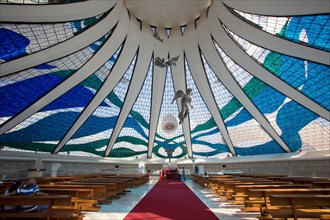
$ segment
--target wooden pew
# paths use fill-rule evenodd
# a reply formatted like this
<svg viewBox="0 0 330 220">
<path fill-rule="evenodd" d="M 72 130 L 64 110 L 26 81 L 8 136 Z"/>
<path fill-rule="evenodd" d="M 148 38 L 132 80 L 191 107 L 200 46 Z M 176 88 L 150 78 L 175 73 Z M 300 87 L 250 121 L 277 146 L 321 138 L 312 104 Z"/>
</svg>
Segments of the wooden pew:
<svg viewBox="0 0 330 220">
<path fill-rule="evenodd" d="M 118 193 L 122 193 L 123 191 L 123 190 L 119 185 L 119 188 L 117 183 L 112 183 L 102 182 L 104 183 L 96 182 L 68 182 L 64 184 L 68 186 L 75 185 L 91 186 L 89 187 L 96 186 L 103 186 L 106 188 L 106 192 L 108 196 L 108 198 L 116 198 L 118 197 Z"/>
<path fill-rule="evenodd" d="M 236 188 L 236 186 L 251 185 L 251 186 L 256 185 L 264 185 L 266 188 L 268 184 L 269 185 L 286 185 L 291 183 L 285 182 L 280 182 L 266 181 L 262 181 L 257 180 L 253 181 L 243 181 L 225 182 L 223 185 L 223 190 L 220 191 L 220 195 L 224 196 L 229 201 L 236 192 L 235 190 L 239 190 L 239 188 Z"/>
<path fill-rule="evenodd" d="M 265 209 L 270 206 L 270 195 L 275 194 L 292 194 L 313 195 L 322 194 L 326 195 L 330 194 L 330 189 L 316 188 L 312 188 L 304 187 L 307 185 L 303 184 L 304 188 L 300 187 L 300 188 L 295 187 L 291 188 L 288 187 L 284 188 L 285 187 L 279 188 L 258 188 L 260 189 L 252 188 L 248 189 L 247 195 L 248 195 L 247 199 L 244 201 L 245 207 L 241 207 L 241 211 L 247 212 L 252 211 L 258 212 L 260 211 L 262 215 Z M 295 185 L 297 184 L 293 184 L 291 185 Z"/>
<path fill-rule="evenodd" d="M 104 182 L 117 183 L 122 184 L 125 189 L 136 187 L 136 186 L 140 185 L 140 180 L 138 177 L 122 176 L 104 176 L 104 177 L 88 179 L 88 178 L 82 180 L 80 179 L 70 181 L 73 182 Z"/>
<path fill-rule="evenodd" d="M 144 184 L 148 182 L 149 180 L 148 176 L 145 174 L 118 174 L 120 175 L 112 176 L 104 175 L 103 178 L 119 179 L 120 178 L 129 178 L 130 180 L 131 188 L 139 186 Z"/>
<path fill-rule="evenodd" d="M 235 177 L 219 178 L 215 178 L 209 179 L 209 182 L 205 185 L 209 188 L 214 192 L 221 195 L 224 195 L 225 191 L 230 191 L 226 189 L 228 188 L 230 184 L 238 183 L 242 183 L 251 184 L 257 181 L 260 182 L 265 182 L 269 180 L 263 179 L 256 179 L 249 177 L 237 177 L 233 176 Z"/>
<path fill-rule="evenodd" d="M 234 185 L 234 192 L 236 192 L 230 196 L 233 198 L 228 198 L 229 203 L 231 204 L 235 204 L 240 205 L 238 204 L 244 205 L 249 196 L 248 195 L 248 190 L 253 189 L 265 189 L 288 188 L 294 189 L 295 188 L 310 188 L 314 185 L 308 184 L 292 184 L 277 182 L 272 182 L 270 183 L 265 183 L 267 184 L 262 183 L 254 184 L 240 184 Z"/>
<path fill-rule="evenodd" d="M 79 197 L 77 200 L 73 199 L 73 202 L 77 204 L 77 207 L 84 211 L 98 211 L 99 209 L 99 204 L 110 204 L 112 203 L 110 199 L 109 198 L 109 193 L 107 193 L 107 190 L 105 185 L 74 185 L 52 184 L 42 184 L 38 186 L 40 187 L 43 192 L 44 189 L 48 189 L 50 190 L 54 189 L 59 191 L 63 190 L 63 194 L 67 194 L 71 193 L 65 191 L 70 191 L 74 192 L 79 191 Z M 86 193 L 88 194 L 86 195 L 82 195 Z M 91 194 L 93 196 L 90 198 Z M 84 192 L 82 191 L 87 191 L 88 192 Z M 89 192 L 92 190 L 92 193 Z"/>
<path fill-rule="evenodd" d="M 47 206 L 50 208 L 37 211 L 25 212 L 21 210 L 14 210 L 16 211 L 9 210 L 9 211 L 2 209 L 0 211 L 0 217 L 5 219 L 6 218 L 24 219 L 27 218 L 40 218 L 49 220 L 54 218 L 57 219 L 69 219 L 73 214 L 76 210 L 74 209 L 61 209 L 61 206 L 67 206 L 71 205 L 71 196 L 67 195 L 61 195 L 39 196 L 8 196 L 0 195 L 0 206 L 9 205 L 15 206 L 30 205 Z"/>
<path fill-rule="evenodd" d="M 71 188 L 71 189 L 66 186 L 60 186 L 54 187 L 54 184 L 38 184 L 42 191 L 51 195 L 68 195 L 72 196 L 72 205 L 67 207 L 69 209 L 80 209 L 84 211 L 98 211 L 100 207 L 96 207 L 97 200 L 93 198 L 93 189 L 89 188 L 85 186 L 84 189 L 82 187 L 74 189 Z M 45 178 L 45 180 L 49 179 L 51 178 Z M 43 182 L 49 182 L 47 181 L 40 181 Z M 11 185 L 12 183 L 8 184 Z"/>
<path fill-rule="evenodd" d="M 330 188 L 330 180 L 326 181 L 313 181 L 312 184 L 317 188 Z"/>
<path fill-rule="evenodd" d="M 270 195 L 270 202 L 271 206 L 266 209 L 267 213 L 269 213 L 271 217 L 266 219 L 276 218 L 293 218 L 296 220 L 299 218 L 319 218 L 323 215 L 330 215 L 330 195 L 295 195 L 287 194 L 285 195 Z M 258 219 L 263 219 L 266 218 L 262 216 Z"/>
<path fill-rule="evenodd" d="M 121 176 L 108 176 L 104 175 L 102 178 L 98 178 L 88 179 L 89 178 L 84 179 L 80 179 L 72 180 L 71 183 L 79 183 L 77 184 L 87 183 L 104 184 L 108 186 L 109 192 L 111 191 L 114 194 L 109 197 L 115 198 L 119 198 L 121 194 L 122 195 L 124 195 L 132 190 L 128 190 L 141 184 L 146 182 L 144 179 L 147 177 L 144 175 L 135 175 L 129 176 L 131 175 Z"/>
<path fill-rule="evenodd" d="M 94 205 L 97 204 L 111 204 L 111 199 L 116 198 L 121 198 L 119 197 L 131 191 L 127 189 L 136 187 L 149 181 L 146 174 L 127 174 L 123 175 L 109 174 L 89 174 L 87 175 L 69 176 L 49 177 L 35 178 L 40 188 L 41 186 L 41 191 L 51 194 L 63 194 L 72 196 L 73 207 L 80 208 L 85 211 L 96 211 L 100 209 Z M 7 181 L 6 183 L 1 185 L 3 190 L 13 183 L 13 181 Z M 92 187 L 92 193 L 90 191 Z"/>
<path fill-rule="evenodd" d="M 133 174 L 133 178 L 134 186 L 135 187 L 142 185 L 149 182 L 149 178 L 147 174 L 139 175 L 141 174 Z M 122 175 L 125 176 L 127 175 Z"/>
<path fill-rule="evenodd" d="M 213 185 L 217 183 L 217 181 L 226 180 L 232 180 L 238 177 L 231 175 L 218 175 L 212 174 L 208 175 L 208 177 L 201 175 L 195 174 L 191 174 L 192 180 L 198 184 L 202 187 L 205 187 L 212 188 L 212 184 Z"/>
<path fill-rule="evenodd" d="M 75 177 L 73 176 L 60 176 L 56 177 L 38 177 L 32 178 L 36 180 L 37 184 L 37 185 L 42 184 L 47 184 L 59 182 L 68 181 L 75 179 Z M 16 179 L 7 179 L 3 181 L 6 184 L 10 185 L 14 182 L 18 180 Z M 23 183 L 25 183 L 31 178 L 20 178 L 19 180 Z"/>
<path fill-rule="evenodd" d="M 252 177 L 256 178 L 257 177 L 262 177 L 272 180 L 273 178 L 277 178 L 286 177 L 288 176 L 284 174 L 267 174 L 251 173 L 241 173 L 243 174 L 238 174 L 239 176 Z"/>
<path fill-rule="evenodd" d="M 235 195 L 243 195 L 247 197 L 249 196 L 249 191 L 253 189 L 268 189 L 285 188 L 289 189 L 302 188 L 307 188 L 309 189 L 313 187 L 313 185 L 309 184 L 291 184 L 286 183 L 272 182 L 270 185 L 269 183 L 267 184 L 262 183 L 255 185 L 246 185 L 242 184 L 242 185 L 239 184 L 234 186 Z"/>
<path fill-rule="evenodd" d="M 119 195 L 123 195 L 126 194 L 124 193 L 129 191 L 125 189 L 132 188 L 132 184 L 130 183 L 130 179 L 124 178 L 126 179 L 120 178 L 122 179 L 103 178 L 101 179 L 93 179 L 75 180 L 70 182 L 73 183 L 90 183 L 111 184 L 112 186 L 112 190 L 116 195 L 121 194 Z"/>
<path fill-rule="evenodd" d="M 309 184 L 313 184 L 313 182 L 324 181 L 329 181 L 329 178 L 325 177 L 317 177 L 299 176 L 289 176 L 285 177 L 279 177 L 276 179 L 273 180 L 278 181 L 290 181 L 297 184 L 302 184 L 306 183 Z"/>
<path fill-rule="evenodd" d="M 70 181 L 76 178 L 73 176 L 59 176 L 57 177 L 38 177 L 34 178 L 37 182 L 38 186 L 40 184 L 57 183 L 57 182 Z M 26 180 L 27 182 L 27 179 Z"/>
<path fill-rule="evenodd" d="M 72 208 L 81 210 L 86 211 L 99 211 L 100 208 L 96 206 L 97 202 L 97 200 L 93 199 L 93 189 L 81 188 L 75 188 L 77 189 L 69 188 L 40 188 L 41 191 L 51 195 L 70 195 L 72 198 L 72 204 L 66 208 Z"/>
<path fill-rule="evenodd" d="M 96 180 L 107 179 L 113 181 L 121 182 L 125 182 L 130 185 L 126 186 L 126 188 L 129 188 L 136 187 L 145 183 L 149 181 L 149 180 L 146 174 L 89 174 L 91 175 L 79 176 L 75 177 L 72 181 L 76 182 L 85 181 Z"/>
<path fill-rule="evenodd" d="M 0 193 L 3 194 L 3 192 L 10 186 L 8 184 L 4 183 L 2 184 L 0 184 Z"/>
<path fill-rule="evenodd" d="M 212 189 L 218 188 L 217 187 L 217 182 L 219 178 L 221 180 L 226 179 L 232 179 L 232 177 L 225 176 L 221 177 L 212 176 L 210 175 L 209 177 L 205 177 L 201 175 L 192 174 L 192 180 L 199 185 L 204 188 L 206 187 Z"/>
</svg>

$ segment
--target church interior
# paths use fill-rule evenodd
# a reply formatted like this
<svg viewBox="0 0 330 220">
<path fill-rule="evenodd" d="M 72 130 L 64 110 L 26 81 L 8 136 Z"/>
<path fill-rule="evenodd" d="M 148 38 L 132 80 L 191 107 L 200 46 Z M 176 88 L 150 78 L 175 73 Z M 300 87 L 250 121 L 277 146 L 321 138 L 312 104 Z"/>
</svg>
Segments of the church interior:
<svg viewBox="0 0 330 220">
<path fill-rule="evenodd" d="M 219 219 L 223 220 L 306 219 L 330 219 L 330 0 L 288 0 L 284 1 L 262 0 L 64 0 L 0 0 L 0 190 L 5 192 L 15 180 L 27 183 L 29 179 L 35 179 L 39 190 L 46 193 L 46 197 L 35 195 L 38 199 L 32 202 L 21 195 L 0 195 L 0 219 L 69 219 L 102 220 L 165 219 L 184 220 Z M 31 212 L 6 210 L 7 206 L 23 206 L 32 204 L 38 207 L 46 204 L 48 208 Z"/>
</svg>

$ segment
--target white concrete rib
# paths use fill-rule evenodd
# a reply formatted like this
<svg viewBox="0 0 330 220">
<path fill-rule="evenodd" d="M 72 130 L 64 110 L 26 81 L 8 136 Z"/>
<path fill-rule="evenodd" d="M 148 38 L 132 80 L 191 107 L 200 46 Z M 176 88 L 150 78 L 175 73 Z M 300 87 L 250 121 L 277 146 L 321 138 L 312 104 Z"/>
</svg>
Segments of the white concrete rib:
<svg viewBox="0 0 330 220">
<path fill-rule="evenodd" d="M 185 73 L 185 69 L 184 56 L 183 51 L 182 36 L 181 32 L 179 28 L 175 28 L 177 29 L 172 29 L 171 34 L 168 40 L 169 54 L 170 52 L 171 56 L 176 56 L 180 55 L 180 57 L 176 64 L 176 66 L 171 68 L 174 87 L 175 92 L 176 91 L 180 90 L 185 91 L 187 90 L 186 84 Z M 186 143 L 187 153 L 189 158 L 192 158 L 193 156 L 191 137 L 190 124 L 190 120 L 188 120 L 189 114 L 188 117 L 183 121 L 182 126 L 184 137 Z M 178 101 L 176 103 L 178 106 L 179 111 L 181 111 L 181 104 Z"/>
<path fill-rule="evenodd" d="M 282 147 L 285 152 L 291 152 L 288 146 L 287 146 L 267 120 L 248 97 L 237 83 L 233 77 L 224 64 L 215 48 L 211 36 L 206 37 L 204 34 L 203 37 L 200 33 L 210 32 L 208 30 L 212 25 L 208 24 L 211 22 L 219 22 L 216 20 L 212 20 L 210 15 L 208 20 L 204 23 L 200 22 L 199 30 L 197 34 L 202 52 L 211 68 L 219 79 L 230 92 L 247 110 L 258 122 L 277 143 Z"/>
<path fill-rule="evenodd" d="M 19 23 L 57 23 L 70 21 L 79 20 L 92 17 L 99 15 L 108 11 L 117 4 L 117 1 L 108 1 L 91 0 L 87 1 L 84 1 L 72 3 L 58 4 L 41 4 L 37 5 L 25 4 L 0 4 L 0 22 Z M 121 1 L 118 1 L 119 6 Z"/>
<path fill-rule="evenodd" d="M 239 47 L 233 41 L 227 34 L 219 22 L 210 22 L 209 25 L 210 25 L 209 29 L 211 33 L 218 45 L 221 45 L 221 49 L 230 57 L 235 61 L 238 60 L 241 67 L 259 79 L 285 95 L 290 98 L 324 118 L 330 121 L 330 116 L 329 111 L 290 86 L 273 74 L 269 72 L 255 61 Z M 210 7 L 209 13 L 208 20 L 216 20 L 219 18 L 211 18 L 211 16 L 216 16 L 217 12 L 211 12 L 217 9 Z"/>
<path fill-rule="evenodd" d="M 209 111 L 212 116 L 224 139 L 232 155 L 236 156 L 235 150 L 223 120 L 221 116 L 209 84 L 207 78 L 202 62 L 198 46 L 197 34 L 196 31 L 189 31 L 189 26 L 187 26 L 186 29 L 183 41 L 185 51 L 190 70 L 200 94 L 202 97 Z"/>
<path fill-rule="evenodd" d="M 17 125 L 24 120 L 64 94 L 73 88 L 85 79 L 92 74 L 108 60 L 116 51 L 122 43 L 125 37 L 125 30 L 128 27 L 124 25 L 119 25 L 124 27 L 124 30 L 116 29 L 111 38 L 105 44 L 89 61 L 70 77 L 68 78 L 48 93 L 35 102 L 19 114 L 11 119 L 1 127 L 1 134 L 9 130 Z M 125 19 L 121 19 L 119 23 L 125 23 Z"/>
<path fill-rule="evenodd" d="M 228 0 L 220 0 L 225 4 L 230 7 L 247 13 L 263 15 L 276 16 L 293 16 L 310 15 L 321 14 L 330 12 L 330 0 L 315 0 L 311 1 L 301 0 L 287 0 L 283 1 L 273 0 L 246 0 L 242 1 Z M 221 1 L 217 0 L 215 1 Z"/>
<path fill-rule="evenodd" d="M 104 157 L 107 157 L 111 151 L 120 132 L 135 102 L 142 87 L 148 71 L 152 57 L 153 47 L 150 43 L 153 39 L 151 29 L 144 27 L 141 32 L 137 23 L 136 26 L 133 26 L 133 22 L 131 22 L 128 32 L 128 36 L 133 36 L 135 37 L 127 40 L 131 40 L 135 42 L 139 42 L 139 49 L 136 63 L 132 77 L 131 82 L 122 107 L 116 124 L 111 135 L 110 140 L 107 147 L 105 152 Z M 130 48 L 134 50 L 134 47 Z M 123 57 L 120 58 L 123 59 Z"/>
<path fill-rule="evenodd" d="M 233 14 L 219 1 L 215 1 L 210 10 L 214 11 L 223 24 L 231 31 L 236 34 L 240 37 L 261 47 L 284 54 L 306 60 L 326 65 L 330 65 L 330 56 L 329 52 L 317 49 L 300 44 L 275 36 L 257 28 L 245 22 Z M 287 2 L 285 1 L 273 1 L 276 2 Z M 241 1 L 242 4 L 246 1 Z"/>
<path fill-rule="evenodd" d="M 129 22 L 128 15 L 124 14 L 112 36 L 114 41 L 107 42 L 95 56 L 97 55 L 103 59 L 107 60 L 113 55 L 115 51 L 114 49 L 118 49 L 121 43 L 123 48 L 120 54 L 121 58 L 117 60 L 111 72 L 109 77 L 105 80 L 103 84 L 95 96 L 81 114 L 62 140 L 59 143 L 53 153 L 58 153 L 65 144 L 96 109 L 115 87 L 119 82 L 125 73 L 134 57 L 137 50 L 137 46 L 134 42 L 134 36 L 128 36 L 127 35 L 127 31 L 129 27 Z M 123 45 L 126 35 L 128 37 Z"/>
<path fill-rule="evenodd" d="M 123 10 L 123 5 L 117 4 L 110 14 L 102 20 L 101 20 L 96 24 L 85 31 L 65 41 L 51 47 L 28 55 L 17 59 L 0 64 L 0 77 L 6 76 L 20 71 L 46 63 L 50 61 L 58 59 L 69 55 L 89 45 L 109 32 L 118 22 L 120 17 Z"/>
<path fill-rule="evenodd" d="M 147 157 L 150 158 L 152 157 L 152 151 L 154 146 L 155 136 L 157 131 L 158 121 L 159 123 L 160 110 L 162 103 L 164 92 L 165 83 L 166 77 L 166 68 L 161 68 L 154 65 L 152 81 L 152 95 L 151 100 L 150 121 L 149 136 Z M 163 44 L 154 38 L 153 42 L 154 52 L 154 59 L 157 57 L 167 57 L 167 49 L 165 45 L 167 43 Z M 161 39 L 167 38 L 165 31 L 165 29 L 157 28 L 157 31 Z"/>
</svg>

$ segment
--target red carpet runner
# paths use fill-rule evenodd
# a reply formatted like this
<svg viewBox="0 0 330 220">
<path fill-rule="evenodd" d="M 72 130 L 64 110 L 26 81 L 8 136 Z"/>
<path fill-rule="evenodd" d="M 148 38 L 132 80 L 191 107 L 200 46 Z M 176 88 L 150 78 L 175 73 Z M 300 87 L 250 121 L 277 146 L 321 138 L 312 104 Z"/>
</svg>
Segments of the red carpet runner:
<svg viewBox="0 0 330 220">
<path fill-rule="evenodd" d="M 150 191 L 133 209 L 123 220 L 134 220 L 138 219 L 149 220 L 208 220 L 216 220 L 218 219 L 206 205 L 182 182 L 176 181 L 159 181 Z"/>
</svg>

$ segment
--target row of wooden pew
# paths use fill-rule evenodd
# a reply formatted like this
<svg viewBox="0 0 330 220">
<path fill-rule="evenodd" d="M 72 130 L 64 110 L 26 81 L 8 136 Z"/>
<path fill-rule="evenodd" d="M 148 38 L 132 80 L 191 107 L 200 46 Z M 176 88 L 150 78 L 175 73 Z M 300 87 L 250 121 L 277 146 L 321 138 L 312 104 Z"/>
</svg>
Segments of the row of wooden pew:
<svg viewBox="0 0 330 220">
<path fill-rule="evenodd" d="M 83 219 L 83 215 L 74 214 L 83 211 L 98 211 L 100 208 L 99 204 L 111 204 L 113 199 L 117 199 L 129 192 L 131 188 L 137 187 L 149 181 L 147 175 L 141 174 L 127 174 L 123 175 L 103 174 L 88 174 L 90 175 L 51 177 L 35 178 L 41 191 L 46 193 L 50 196 L 7 196 L 1 195 L 0 198 L 0 218 L 4 219 L 11 218 L 15 218 L 19 219 L 26 218 L 61 219 Z M 36 212 L 10 211 L 6 211 L 2 207 L 6 205 L 23 206 L 21 205 L 48 205 L 49 209 Z M 14 180 L 5 180 L 0 186 L 0 190 L 3 191 L 12 184 Z M 28 181 L 27 180 L 20 180 L 23 182 Z"/>
<path fill-rule="evenodd" d="M 261 220 L 266 219 L 286 219 L 290 218 L 297 219 L 311 218 L 318 219 L 330 219 L 330 178 L 320 177 L 308 177 L 298 176 L 247 174 L 223 175 L 209 175 L 208 177 L 192 174 L 192 179 L 197 183 L 203 187 L 209 188 L 212 192 L 227 200 L 229 204 L 236 205 L 241 208 L 241 212 L 256 212 L 256 217 Z"/>
</svg>

